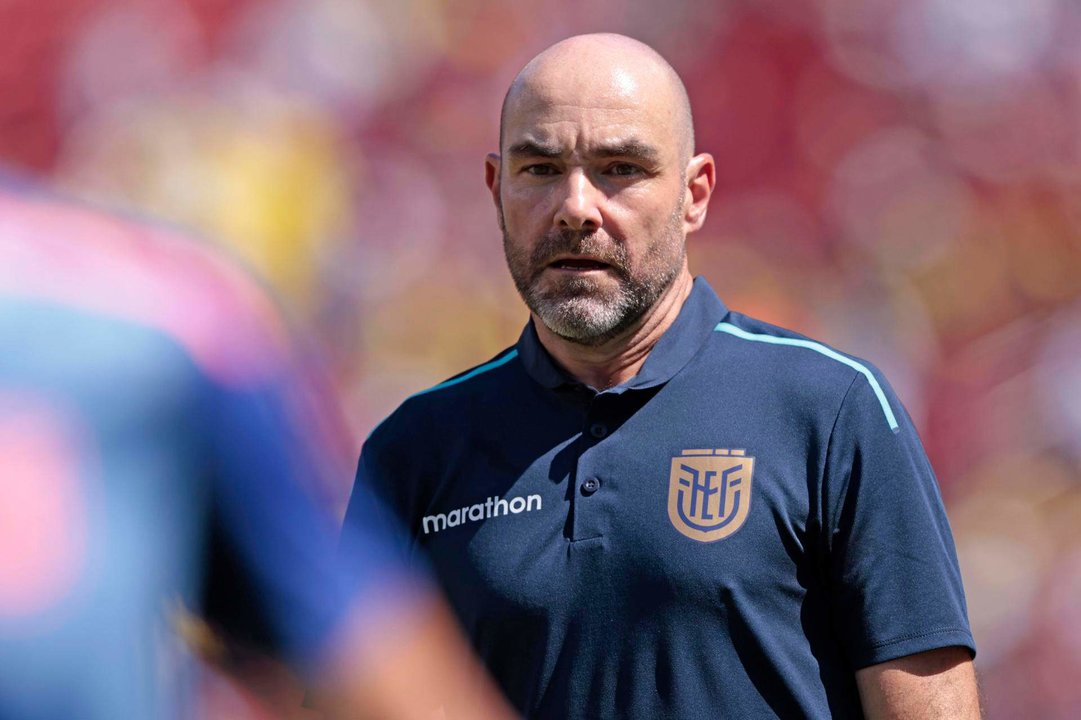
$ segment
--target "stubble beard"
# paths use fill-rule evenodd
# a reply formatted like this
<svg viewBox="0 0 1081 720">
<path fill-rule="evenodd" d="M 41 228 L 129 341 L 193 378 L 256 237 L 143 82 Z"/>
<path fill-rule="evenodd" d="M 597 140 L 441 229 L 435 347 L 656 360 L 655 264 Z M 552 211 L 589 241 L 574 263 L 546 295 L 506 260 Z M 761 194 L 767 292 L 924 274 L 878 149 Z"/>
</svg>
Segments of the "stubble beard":
<svg viewBox="0 0 1081 720">
<path fill-rule="evenodd" d="M 651 246 L 637 268 L 629 268 L 626 244 L 600 231 L 553 231 L 543 237 L 529 254 L 512 240 L 499 213 L 506 258 L 513 280 L 524 302 L 552 333 L 568 341 L 585 346 L 598 346 L 619 335 L 633 325 L 652 309 L 677 278 L 684 264 L 685 246 L 682 234 L 682 207 L 676 207 L 665 227 L 665 236 Z M 586 255 L 605 262 L 618 281 L 614 288 L 610 282 L 596 278 L 569 274 L 542 287 L 542 275 L 550 261 L 559 254 Z"/>
</svg>

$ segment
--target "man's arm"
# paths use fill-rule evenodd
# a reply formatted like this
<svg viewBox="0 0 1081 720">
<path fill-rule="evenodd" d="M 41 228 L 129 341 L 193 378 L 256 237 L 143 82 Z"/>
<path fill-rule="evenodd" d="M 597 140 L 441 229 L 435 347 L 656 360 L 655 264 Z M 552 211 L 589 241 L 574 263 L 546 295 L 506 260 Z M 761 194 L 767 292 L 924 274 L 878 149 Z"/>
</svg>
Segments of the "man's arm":
<svg viewBox="0 0 1081 720">
<path fill-rule="evenodd" d="M 981 717 L 975 672 L 969 651 L 961 647 L 947 647 L 916 654 L 863 668 L 855 674 L 865 716 L 871 720 L 977 720 Z"/>
</svg>

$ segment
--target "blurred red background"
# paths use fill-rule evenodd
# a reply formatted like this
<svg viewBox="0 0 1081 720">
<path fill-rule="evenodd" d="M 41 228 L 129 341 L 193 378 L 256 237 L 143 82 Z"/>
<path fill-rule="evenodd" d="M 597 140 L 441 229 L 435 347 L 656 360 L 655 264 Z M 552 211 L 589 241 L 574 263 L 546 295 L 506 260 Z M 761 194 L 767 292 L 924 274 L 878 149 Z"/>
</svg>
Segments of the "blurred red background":
<svg viewBox="0 0 1081 720">
<path fill-rule="evenodd" d="M 602 2 L 458 0 L 0 0 L 0 160 L 10 172 L 40 177 L 73 196 L 171 221 L 233 249 L 268 280 L 296 320 L 314 334 L 352 426 L 356 451 L 369 430 L 405 396 L 489 357 L 515 340 L 526 315 L 505 272 L 498 228 L 483 183 L 483 154 L 496 146 L 501 95 L 520 66 L 543 46 L 574 33 L 604 30 L 638 36 L 666 55 L 687 82 L 696 118 L 698 147 L 718 158 L 720 182 L 705 229 L 690 241 L 692 270 L 708 277 L 729 306 L 805 333 L 873 361 L 887 373 L 919 426 L 946 498 L 965 577 L 988 718 L 1074 718 L 1081 712 L 1081 422 L 1081 7 L 1071 0 L 882 0 Z M 344 478 L 335 500 L 343 505 L 351 478 Z"/>
</svg>

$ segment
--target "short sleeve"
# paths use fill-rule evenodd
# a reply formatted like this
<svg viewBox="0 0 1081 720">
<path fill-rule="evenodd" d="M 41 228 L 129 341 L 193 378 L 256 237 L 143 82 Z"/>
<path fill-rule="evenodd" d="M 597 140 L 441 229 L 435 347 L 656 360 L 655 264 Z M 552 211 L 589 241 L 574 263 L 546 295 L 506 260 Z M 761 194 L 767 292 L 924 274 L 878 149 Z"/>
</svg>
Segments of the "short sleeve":
<svg viewBox="0 0 1081 720">
<path fill-rule="evenodd" d="M 835 626 L 848 657 L 856 669 L 908 655 L 948 646 L 962 646 L 975 653 L 954 543 L 935 476 L 911 420 L 884 379 L 876 375 L 877 386 L 857 374 L 842 403 L 830 439 L 824 478 L 828 501 L 828 569 Z"/>
</svg>

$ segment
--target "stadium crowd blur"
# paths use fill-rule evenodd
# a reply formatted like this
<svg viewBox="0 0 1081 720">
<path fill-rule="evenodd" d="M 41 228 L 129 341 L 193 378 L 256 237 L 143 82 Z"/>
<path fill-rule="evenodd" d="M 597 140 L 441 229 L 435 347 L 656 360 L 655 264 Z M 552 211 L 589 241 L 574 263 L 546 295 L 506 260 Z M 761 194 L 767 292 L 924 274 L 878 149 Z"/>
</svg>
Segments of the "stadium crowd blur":
<svg viewBox="0 0 1081 720">
<path fill-rule="evenodd" d="M 232 247 L 274 285 L 297 320 L 317 337 L 351 423 L 356 450 L 370 429 L 405 396 L 481 361 L 515 340 L 526 315 L 506 274 L 495 216 L 483 184 L 483 154 L 496 146 L 501 95 L 514 73 L 536 50 L 566 35 L 602 29 L 630 34 L 660 49 L 686 80 L 695 114 L 698 146 L 718 158 L 719 184 L 707 226 L 689 242 L 692 271 L 706 275 L 729 306 L 815 337 L 872 361 L 886 372 L 915 420 L 935 466 L 955 533 L 969 600 L 987 717 L 1073 718 L 1081 711 L 1081 417 L 1081 6 L 1071 0 L 701 0 L 575 2 L 557 0 L 0 0 L 0 161 L 77 196 L 163 218 Z M 351 476 L 328 493 L 343 508 Z"/>
</svg>

